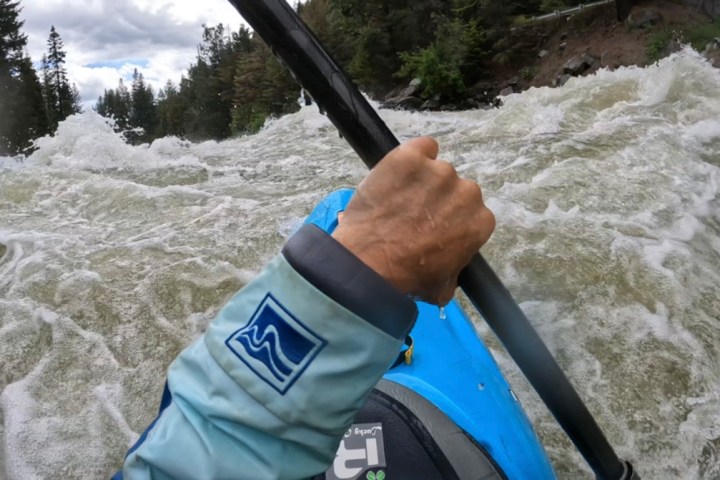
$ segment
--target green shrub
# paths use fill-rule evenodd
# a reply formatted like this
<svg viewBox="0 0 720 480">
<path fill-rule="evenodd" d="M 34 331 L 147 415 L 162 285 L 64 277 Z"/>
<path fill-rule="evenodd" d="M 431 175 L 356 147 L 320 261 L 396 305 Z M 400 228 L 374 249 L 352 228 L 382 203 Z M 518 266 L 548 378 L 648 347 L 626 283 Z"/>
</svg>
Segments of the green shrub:
<svg viewBox="0 0 720 480">
<path fill-rule="evenodd" d="M 231 130 L 234 135 L 254 134 L 261 130 L 268 116 L 268 113 L 253 106 L 243 106 L 241 107 L 236 107 L 232 113 L 232 119 Z"/>
<path fill-rule="evenodd" d="M 706 45 L 714 39 L 720 36 L 720 19 L 713 21 L 713 23 L 701 25 L 687 31 L 685 37 L 687 41 L 691 44 L 693 48 L 699 51 L 703 51 Z"/>
<path fill-rule="evenodd" d="M 404 77 L 417 77 L 421 79 L 424 87 L 422 97 L 427 98 L 436 95 L 452 98 L 462 94 L 465 88 L 460 70 L 460 63 L 444 56 L 439 48 L 433 45 L 416 53 L 401 53 L 403 64 L 399 74 Z"/>
<path fill-rule="evenodd" d="M 672 40 L 673 32 L 666 29 L 655 32 L 649 39 L 646 45 L 646 54 L 650 62 L 655 62 L 662 58 L 664 52 L 670 41 Z"/>
<path fill-rule="evenodd" d="M 530 67 L 526 66 L 520 70 L 520 75 L 523 80 L 529 81 L 533 79 L 534 77 L 534 73 L 533 71 Z"/>
<path fill-rule="evenodd" d="M 464 81 L 463 69 L 468 61 L 477 61 L 476 57 L 480 54 L 477 43 L 484 37 L 479 30 L 475 21 L 465 25 L 461 20 L 445 21 L 439 23 L 436 33 L 436 40 L 429 46 L 417 52 L 406 52 L 399 54 L 403 64 L 396 76 L 403 78 L 421 78 L 423 87 L 422 97 L 426 98 L 437 96 L 447 99 L 454 99 L 463 95 L 466 89 Z"/>
</svg>

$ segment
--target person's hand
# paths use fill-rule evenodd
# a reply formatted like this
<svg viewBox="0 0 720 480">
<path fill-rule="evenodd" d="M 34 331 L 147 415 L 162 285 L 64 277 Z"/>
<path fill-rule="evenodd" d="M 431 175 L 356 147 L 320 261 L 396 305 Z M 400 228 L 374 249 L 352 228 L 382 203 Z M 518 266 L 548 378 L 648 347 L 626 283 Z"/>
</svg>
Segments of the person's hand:
<svg viewBox="0 0 720 480">
<path fill-rule="evenodd" d="M 475 182 L 459 178 L 453 166 L 443 160 L 437 160 L 438 144 L 432 138 L 422 137 L 408 141 L 387 154 L 360 184 L 353 198 L 341 216 L 333 237 L 369 266 L 403 292 L 421 300 L 438 305 L 445 305 L 452 299 L 460 272 L 490 236 L 495 226 L 495 218 L 491 211 L 484 205 L 480 188 Z"/>
</svg>

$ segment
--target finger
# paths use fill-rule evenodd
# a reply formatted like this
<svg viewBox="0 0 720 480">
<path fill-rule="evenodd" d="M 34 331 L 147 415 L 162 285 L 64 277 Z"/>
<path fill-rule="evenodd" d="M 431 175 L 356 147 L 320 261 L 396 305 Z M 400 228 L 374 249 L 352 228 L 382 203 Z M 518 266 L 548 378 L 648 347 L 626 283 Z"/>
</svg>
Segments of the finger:
<svg viewBox="0 0 720 480">
<path fill-rule="evenodd" d="M 459 178 L 456 170 L 452 164 L 446 161 L 442 160 L 437 160 L 431 163 L 431 168 L 441 176 L 445 178 L 455 180 Z"/>
<path fill-rule="evenodd" d="M 421 152 L 421 153 L 431 159 L 436 159 L 438 155 L 439 151 L 439 146 L 436 140 L 430 137 L 417 137 L 406 142 L 402 144 L 402 147 L 417 150 Z"/>
<path fill-rule="evenodd" d="M 488 241 L 494 230 L 496 225 L 496 219 L 493 212 L 489 208 L 484 208 L 479 212 L 480 220 L 481 224 L 483 225 L 483 229 L 481 233 L 480 244 L 482 246 Z"/>
</svg>

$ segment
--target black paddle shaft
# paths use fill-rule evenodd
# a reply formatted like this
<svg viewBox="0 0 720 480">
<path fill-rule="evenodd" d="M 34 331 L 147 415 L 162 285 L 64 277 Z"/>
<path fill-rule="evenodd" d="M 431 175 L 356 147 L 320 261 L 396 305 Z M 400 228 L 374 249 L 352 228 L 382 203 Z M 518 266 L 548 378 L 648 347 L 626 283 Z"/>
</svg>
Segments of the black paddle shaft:
<svg viewBox="0 0 720 480">
<path fill-rule="evenodd" d="M 599 480 L 640 480 L 629 463 L 620 461 L 590 413 L 522 311 L 487 262 L 478 253 L 460 276 L 460 285 L 518 365 L 562 427 L 581 453 Z M 373 168 L 385 155 L 399 144 L 397 139 L 339 66 L 326 52 L 319 42 L 291 7 L 283 0 L 229 0 L 252 27 L 284 63 L 303 87 L 308 91 L 339 131 L 369 168 Z"/>
</svg>

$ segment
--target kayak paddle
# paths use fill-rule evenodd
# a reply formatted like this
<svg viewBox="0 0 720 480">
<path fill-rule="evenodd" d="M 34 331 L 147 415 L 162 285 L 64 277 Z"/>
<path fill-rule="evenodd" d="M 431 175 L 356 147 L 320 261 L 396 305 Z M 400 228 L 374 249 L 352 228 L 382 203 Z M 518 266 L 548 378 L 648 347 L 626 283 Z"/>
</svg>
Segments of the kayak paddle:
<svg viewBox="0 0 720 480">
<path fill-rule="evenodd" d="M 482 256 L 477 254 L 459 276 L 459 284 L 481 314 L 585 459 L 598 480 L 640 480 L 630 463 L 619 459 L 590 413 L 514 299 Z M 348 77 L 325 50 L 292 8 L 283 0 L 229 0 L 315 100 L 342 135 L 369 168 L 373 168 L 385 155 L 400 143 Z"/>
</svg>

